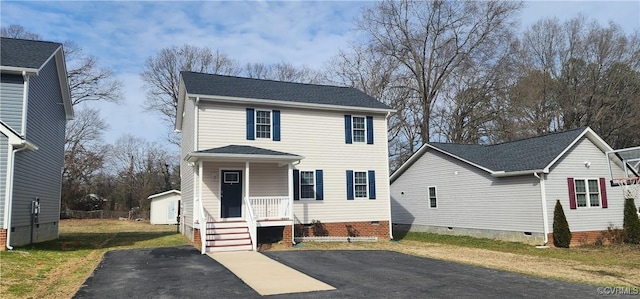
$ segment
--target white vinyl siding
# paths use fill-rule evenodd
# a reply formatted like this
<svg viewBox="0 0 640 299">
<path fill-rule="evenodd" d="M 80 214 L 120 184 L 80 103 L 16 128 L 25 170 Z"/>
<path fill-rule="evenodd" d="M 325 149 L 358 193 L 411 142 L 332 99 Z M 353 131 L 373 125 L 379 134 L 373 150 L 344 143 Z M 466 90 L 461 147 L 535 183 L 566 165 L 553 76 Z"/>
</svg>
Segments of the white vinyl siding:
<svg viewBox="0 0 640 299">
<path fill-rule="evenodd" d="M 183 221 L 185 226 L 192 227 L 194 219 L 194 201 L 196 184 L 194 184 L 195 172 L 198 169 L 190 166 L 188 162 L 183 159 L 180 160 L 181 165 L 180 169 L 181 183 L 182 210 L 180 215 L 184 216 Z M 193 99 L 186 99 L 185 101 L 184 114 L 181 135 L 181 157 L 183 157 L 194 150 L 194 113 L 194 103 Z"/>
<path fill-rule="evenodd" d="M 323 169 L 324 197 L 322 201 L 301 200 L 294 203 L 294 212 L 301 223 L 310 223 L 313 219 L 325 222 L 368 221 L 384 221 L 389 219 L 389 191 L 388 180 L 382 179 L 388 177 L 388 156 L 385 114 L 366 113 L 372 115 L 376 143 L 368 146 L 366 154 L 363 154 L 362 149 L 345 143 L 344 115 L 351 111 L 329 111 L 280 107 L 251 107 L 257 109 L 271 110 L 276 109 L 281 110 L 281 135 L 288 137 L 277 143 L 267 139 L 246 140 L 246 106 L 240 105 L 207 102 L 201 100 L 199 133 L 200 137 L 199 149 L 215 148 L 233 144 L 254 146 L 299 155 L 305 157 L 295 167 L 302 170 Z M 375 170 L 377 178 L 381 178 L 376 185 L 377 200 L 362 200 L 354 201 L 346 200 L 346 188 L 345 171 L 349 169 L 358 169 Z M 279 168 L 285 181 L 282 186 L 283 190 L 282 195 L 287 196 L 286 174 L 287 168 L 285 165 Z M 309 131 L 309 124 L 323 124 L 312 132 Z M 259 182 L 252 179 L 250 183 L 252 187 Z M 244 168 L 244 163 L 239 163 L 239 167 Z M 277 176 L 270 173 L 271 178 Z"/>
<path fill-rule="evenodd" d="M 623 213 L 624 203 L 621 187 L 611 187 L 607 161 L 604 153 L 587 138 L 583 137 L 550 169 L 550 173 L 546 175 L 546 193 L 549 222 L 549 228 L 553 226 L 553 213 L 556 200 L 560 200 L 568 222 L 572 232 L 583 231 L 606 230 L 610 223 L 621 229 L 623 222 Z M 590 179 L 605 178 L 607 191 L 607 208 L 598 207 L 570 209 L 567 178 L 575 178 Z M 613 177 L 624 177 L 622 169 L 612 163 Z M 590 162 L 589 168 L 585 166 L 585 162 Z"/>
<path fill-rule="evenodd" d="M 492 177 L 489 173 L 433 150 L 428 150 L 391 185 L 392 222 L 400 224 L 408 224 L 447 227 L 542 233 L 542 219 L 539 180 L 532 175 L 501 178 Z M 429 191 L 425 186 L 437 186 L 437 209 L 430 208 Z"/>
</svg>

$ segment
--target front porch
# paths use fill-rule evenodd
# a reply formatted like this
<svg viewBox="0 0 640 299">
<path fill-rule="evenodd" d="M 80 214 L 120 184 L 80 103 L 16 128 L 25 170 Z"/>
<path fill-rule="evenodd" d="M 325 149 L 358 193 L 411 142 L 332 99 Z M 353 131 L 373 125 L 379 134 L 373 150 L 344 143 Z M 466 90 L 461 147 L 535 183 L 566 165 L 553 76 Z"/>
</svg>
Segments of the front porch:
<svg viewBox="0 0 640 299">
<path fill-rule="evenodd" d="M 291 244 L 293 240 L 293 163 L 303 158 L 299 156 L 248 146 L 228 146 L 224 147 L 191 153 L 187 159 L 196 170 L 194 180 L 195 191 L 194 198 L 194 227 L 197 231 L 194 241 L 198 239 L 202 253 L 219 251 L 256 250 L 258 241 L 258 227 L 283 227 L 282 242 Z"/>
</svg>

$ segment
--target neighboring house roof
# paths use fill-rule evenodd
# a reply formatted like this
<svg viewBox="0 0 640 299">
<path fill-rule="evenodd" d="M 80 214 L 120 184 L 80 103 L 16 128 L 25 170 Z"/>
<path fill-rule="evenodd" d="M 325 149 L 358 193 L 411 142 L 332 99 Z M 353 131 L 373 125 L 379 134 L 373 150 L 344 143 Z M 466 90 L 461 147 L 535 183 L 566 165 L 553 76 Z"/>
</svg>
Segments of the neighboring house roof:
<svg viewBox="0 0 640 299">
<path fill-rule="evenodd" d="M 178 108 L 176 128 L 180 129 L 182 118 L 182 111 L 185 97 L 199 97 L 204 99 L 234 102 L 247 102 L 289 106 L 311 107 L 319 109 L 376 111 L 385 113 L 394 111 L 392 108 L 355 88 L 325 85 L 286 82 L 210 74 L 183 71 L 181 75 L 181 91 Z"/>
<path fill-rule="evenodd" d="M 51 59 L 55 59 L 59 82 L 63 99 L 63 103 L 67 120 L 73 119 L 74 115 L 67 76 L 66 63 L 64 56 L 62 44 L 53 42 L 7 38 L 2 37 L 0 41 L 0 71 L 14 73 L 30 75 L 37 74 Z"/>
<path fill-rule="evenodd" d="M 178 190 L 174 190 L 176 189 L 172 190 L 171 190 L 155 194 L 148 197 L 149 200 L 160 197 L 171 194 L 174 194 L 181 195 L 181 192 Z"/>
<path fill-rule="evenodd" d="M 205 150 L 195 151 L 187 155 L 187 161 L 192 162 L 201 158 L 230 158 L 253 159 L 289 160 L 294 161 L 303 159 L 303 157 L 298 155 L 276 151 L 257 147 L 241 145 L 230 145 L 222 147 L 209 149 Z"/>
<path fill-rule="evenodd" d="M 11 67 L 20 68 L 37 72 L 48 60 L 52 58 L 55 53 L 62 45 L 58 43 L 43 41 L 26 40 L 9 38 L 1 38 L 1 60 L 0 64 L 4 67 Z"/>
<path fill-rule="evenodd" d="M 584 136 L 590 139 L 603 152 L 610 151 L 611 147 L 604 141 L 591 129 L 587 127 L 513 141 L 489 145 L 440 143 L 426 143 L 397 170 L 391 175 L 391 183 L 396 179 L 429 149 L 435 150 L 491 173 L 494 176 L 510 176 L 541 172 L 548 173 L 551 166 L 558 160 L 577 142 Z"/>
</svg>

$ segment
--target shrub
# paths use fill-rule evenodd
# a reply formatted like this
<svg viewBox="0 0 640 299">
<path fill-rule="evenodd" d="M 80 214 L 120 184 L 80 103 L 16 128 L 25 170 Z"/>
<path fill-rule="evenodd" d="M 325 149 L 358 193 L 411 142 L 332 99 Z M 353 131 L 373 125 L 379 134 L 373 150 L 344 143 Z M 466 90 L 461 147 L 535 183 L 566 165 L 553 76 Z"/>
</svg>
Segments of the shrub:
<svg viewBox="0 0 640 299">
<path fill-rule="evenodd" d="M 615 244 L 617 245 L 622 244 L 625 238 L 625 234 L 623 229 L 618 228 L 610 222 L 607 228 L 607 231 L 602 232 L 602 237 L 606 240 L 607 240 L 609 244 Z"/>
<path fill-rule="evenodd" d="M 638 217 L 637 210 L 633 197 L 625 199 L 624 213 L 623 226 L 625 233 L 625 242 L 633 244 L 640 244 L 640 221 Z"/>
<path fill-rule="evenodd" d="M 559 200 L 557 200 L 554 210 L 553 235 L 554 246 L 564 248 L 569 248 L 570 243 L 572 238 L 569 226 L 564 213 L 563 208 Z"/>
</svg>

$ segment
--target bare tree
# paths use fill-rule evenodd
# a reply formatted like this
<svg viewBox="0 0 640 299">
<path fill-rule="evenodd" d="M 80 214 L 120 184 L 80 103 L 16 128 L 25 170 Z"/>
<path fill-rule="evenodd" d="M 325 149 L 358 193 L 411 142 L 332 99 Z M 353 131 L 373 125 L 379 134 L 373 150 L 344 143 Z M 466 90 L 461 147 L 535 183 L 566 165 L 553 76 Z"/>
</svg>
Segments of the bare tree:
<svg viewBox="0 0 640 299">
<path fill-rule="evenodd" d="M 78 200 L 95 191 L 94 178 L 101 173 L 105 162 L 108 156 L 108 152 L 102 142 L 102 135 L 104 131 L 108 127 L 103 119 L 99 117 L 98 111 L 95 108 L 76 111 L 76 118 L 68 124 L 66 133 L 65 152 L 65 162 L 62 177 L 62 209 L 78 209 Z"/>
<path fill-rule="evenodd" d="M 142 211 L 143 217 L 148 217 L 149 204 L 147 198 L 150 195 L 175 187 L 180 183 L 175 167 L 179 164 L 176 160 L 168 151 L 157 144 L 148 142 L 143 139 L 128 135 L 124 135 L 112 146 L 113 158 L 110 165 L 112 172 L 116 174 L 113 183 L 114 188 L 112 197 L 116 204 L 116 208 L 120 210 L 129 210 L 133 208 L 138 208 Z M 170 174 L 173 169 L 173 175 Z"/>
<path fill-rule="evenodd" d="M 526 30 L 519 42 L 511 63 L 517 67 L 511 76 L 518 78 L 507 96 L 507 101 L 515 129 L 530 136 L 550 131 L 573 129 L 583 126 L 589 126 L 596 130 L 610 145 L 616 147 L 637 145 L 640 141 L 640 120 L 637 116 L 640 109 L 640 96 L 637 79 L 640 72 L 640 35 L 636 32 L 628 35 L 617 25 L 611 22 L 605 27 L 595 21 L 589 21 L 581 15 L 562 23 L 557 19 L 542 19 Z"/>
<path fill-rule="evenodd" d="M 14 24 L 0 28 L 0 36 L 5 37 L 11 38 L 15 38 L 31 40 L 40 40 L 43 38 L 38 34 L 26 30 L 23 26 Z"/>
<path fill-rule="evenodd" d="M 245 75 L 250 78 L 274 80 L 288 82 L 311 83 L 318 83 L 322 82 L 322 74 L 306 66 L 297 67 L 290 63 L 284 62 L 280 62 L 275 64 L 269 65 L 262 63 L 248 63 L 245 68 Z"/>
<path fill-rule="evenodd" d="M 159 51 L 157 55 L 147 59 L 143 70 L 141 76 L 145 83 L 147 94 L 144 107 L 147 111 L 160 113 L 164 121 L 168 123 L 171 130 L 175 126 L 178 98 L 180 71 L 190 71 L 206 73 L 230 75 L 236 75 L 240 73 L 239 63 L 225 54 L 218 51 L 213 51 L 209 48 L 203 48 L 187 45 L 182 46 L 166 48 Z M 168 137 L 170 142 L 179 145 L 179 138 L 176 134 L 170 133 Z"/>
<path fill-rule="evenodd" d="M 454 72 L 468 65 L 474 56 L 485 54 L 487 50 L 499 43 L 500 39 L 512 28 L 515 15 L 522 6 L 519 2 L 485 1 L 481 2 L 471 1 L 406 1 L 384 1 L 372 8 L 366 8 L 358 24 L 358 28 L 368 34 L 371 46 L 384 55 L 391 57 L 398 62 L 409 81 L 405 88 L 411 91 L 419 101 L 419 120 L 421 142 L 428 142 L 430 138 L 430 123 L 433 110 L 436 106 L 443 88 L 451 78 Z"/>
</svg>

